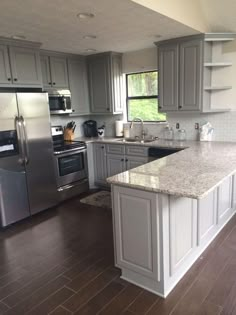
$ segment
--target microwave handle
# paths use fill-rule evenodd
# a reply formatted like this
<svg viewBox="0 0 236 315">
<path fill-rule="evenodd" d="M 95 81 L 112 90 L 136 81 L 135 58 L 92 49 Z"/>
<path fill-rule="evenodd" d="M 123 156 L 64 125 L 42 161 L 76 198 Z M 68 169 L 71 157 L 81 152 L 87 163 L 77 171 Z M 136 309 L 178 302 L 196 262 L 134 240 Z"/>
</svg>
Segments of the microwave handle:
<svg viewBox="0 0 236 315">
<path fill-rule="evenodd" d="M 62 98 L 63 102 L 63 110 L 66 111 L 67 110 L 67 106 L 66 99 L 65 97 Z"/>
</svg>

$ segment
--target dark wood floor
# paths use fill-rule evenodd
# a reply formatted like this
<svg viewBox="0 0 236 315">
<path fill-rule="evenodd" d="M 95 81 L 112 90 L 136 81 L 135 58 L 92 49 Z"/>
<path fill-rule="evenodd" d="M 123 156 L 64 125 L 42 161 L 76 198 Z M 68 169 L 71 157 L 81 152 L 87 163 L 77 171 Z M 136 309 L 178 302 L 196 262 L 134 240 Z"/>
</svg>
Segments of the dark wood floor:
<svg viewBox="0 0 236 315">
<path fill-rule="evenodd" d="M 233 218 L 202 256 L 194 265 L 169 296 L 165 300 L 120 279 L 120 271 L 114 267 L 111 211 L 81 204 L 77 198 L 61 205 L 56 209 L 52 209 L 0 232 L 0 314 L 15 315 L 27 314 L 36 315 L 52 314 L 56 315 L 79 314 L 140 315 L 144 314 L 153 315 L 165 315 L 169 314 L 178 315 L 201 315 L 206 314 L 217 315 L 236 314 L 236 217 Z"/>
</svg>

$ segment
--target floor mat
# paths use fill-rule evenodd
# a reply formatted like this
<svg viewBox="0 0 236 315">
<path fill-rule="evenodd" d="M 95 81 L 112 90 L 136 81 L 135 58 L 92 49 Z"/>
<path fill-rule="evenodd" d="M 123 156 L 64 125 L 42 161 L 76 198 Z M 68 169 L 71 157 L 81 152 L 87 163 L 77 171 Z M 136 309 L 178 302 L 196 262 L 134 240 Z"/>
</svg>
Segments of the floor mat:
<svg viewBox="0 0 236 315">
<path fill-rule="evenodd" d="M 101 191 L 94 193 L 80 200 L 81 203 L 83 203 L 94 206 L 105 208 L 110 208 L 112 207 L 111 202 L 111 193 L 108 191 Z"/>
</svg>

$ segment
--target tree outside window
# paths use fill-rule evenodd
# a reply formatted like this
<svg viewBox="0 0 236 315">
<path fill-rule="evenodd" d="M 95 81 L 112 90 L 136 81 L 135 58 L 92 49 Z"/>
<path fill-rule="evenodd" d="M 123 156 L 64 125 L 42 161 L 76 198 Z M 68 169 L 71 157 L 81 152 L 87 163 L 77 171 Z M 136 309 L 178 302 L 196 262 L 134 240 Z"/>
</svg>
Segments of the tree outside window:
<svg viewBox="0 0 236 315">
<path fill-rule="evenodd" d="M 147 72 L 126 74 L 127 94 L 127 113 L 128 121 L 132 120 L 136 117 L 143 119 L 143 121 L 147 121 L 151 122 L 155 121 L 166 121 L 166 114 L 158 112 L 158 71 L 151 71 Z"/>
</svg>

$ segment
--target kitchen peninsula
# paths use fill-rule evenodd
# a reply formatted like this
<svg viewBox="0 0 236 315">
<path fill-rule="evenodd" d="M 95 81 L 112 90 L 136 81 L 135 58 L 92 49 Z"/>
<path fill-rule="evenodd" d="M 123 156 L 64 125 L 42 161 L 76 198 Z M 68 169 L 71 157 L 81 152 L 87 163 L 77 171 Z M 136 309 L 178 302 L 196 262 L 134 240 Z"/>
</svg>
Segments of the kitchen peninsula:
<svg viewBox="0 0 236 315">
<path fill-rule="evenodd" d="M 214 142 L 203 143 L 197 142 L 190 142 L 185 150 L 111 177 L 106 180 L 112 184 L 113 218 L 115 256 L 116 266 L 122 270 L 122 278 L 161 296 L 166 297 L 196 260 L 235 213 L 236 201 L 236 144 L 232 143 Z"/>
</svg>

